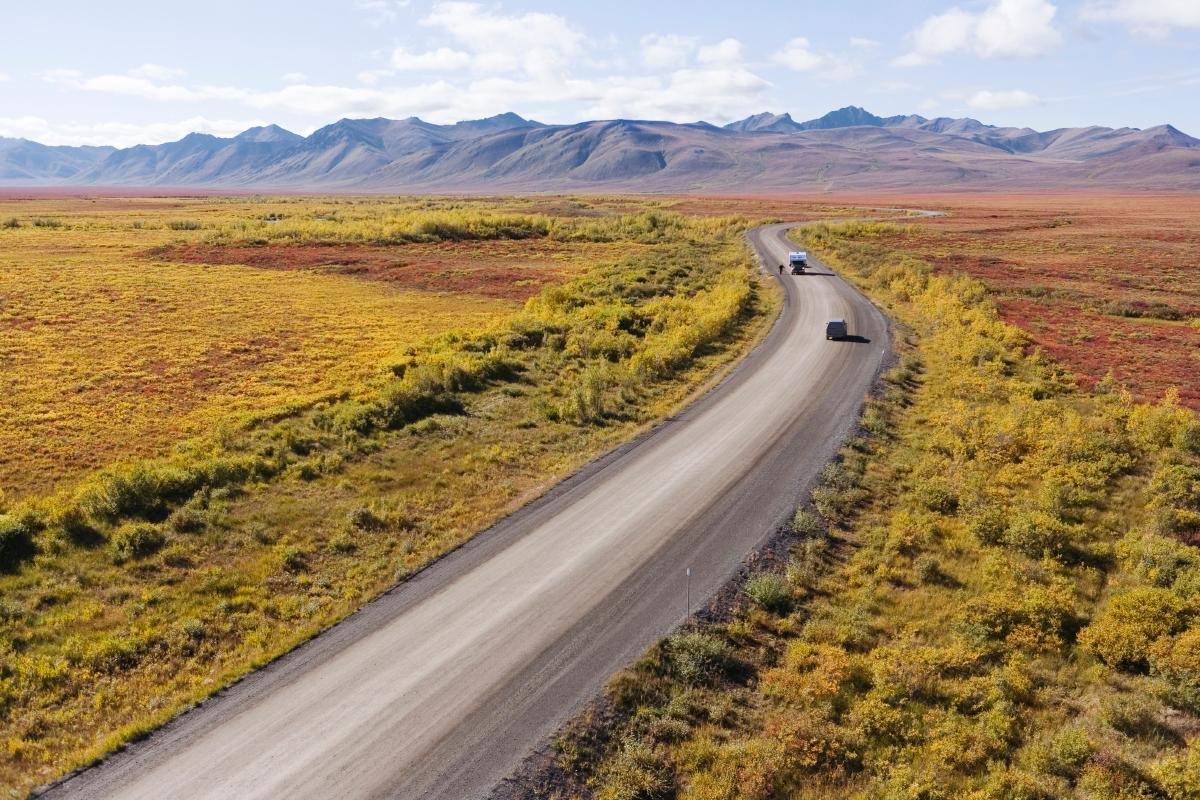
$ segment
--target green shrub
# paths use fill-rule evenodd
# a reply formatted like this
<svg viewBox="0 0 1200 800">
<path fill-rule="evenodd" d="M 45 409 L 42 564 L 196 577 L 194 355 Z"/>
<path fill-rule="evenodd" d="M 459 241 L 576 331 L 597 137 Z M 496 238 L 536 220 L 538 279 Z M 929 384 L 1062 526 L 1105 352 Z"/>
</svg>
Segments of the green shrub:
<svg viewBox="0 0 1200 800">
<path fill-rule="evenodd" d="M 1176 636 L 1161 638 L 1152 645 L 1150 651 L 1150 662 L 1153 673 L 1166 679 L 1172 687 L 1171 703 L 1176 706 L 1200 714 L 1200 627 L 1193 627 Z"/>
<path fill-rule="evenodd" d="M 387 522 L 386 518 L 380 515 L 368 506 L 359 506 L 352 510 L 349 516 L 349 523 L 352 527 L 364 531 L 379 531 L 387 528 Z"/>
<path fill-rule="evenodd" d="M 41 217 L 35 217 L 32 219 L 32 223 L 35 227 L 44 228 L 59 228 L 63 227 L 62 221 L 55 218 Z"/>
<path fill-rule="evenodd" d="M 148 523 L 137 522 L 126 524 L 115 530 L 110 538 L 110 547 L 116 560 L 120 562 L 145 558 L 160 550 L 166 542 L 166 535 L 156 526 Z"/>
<path fill-rule="evenodd" d="M 868 492 L 860 487 L 840 489 L 832 486 L 821 486 L 814 489 L 811 494 L 813 504 L 819 514 L 824 518 L 833 522 L 844 522 L 869 496 Z"/>
<path fill-rule="evenodd" d="M 302 549 L 296 546 L 286 545 L 281 545 L 276 548 L 275 556 L 278 563 L 287 573 L 301 573 L 308 569 L 308 554 Z"/>
<path fill-rule="evenodd" d="M 1028 746 L 1024 754 L 1024 760 L 1030 768 L 1038 772 L 1074 780 L 1078 775 L 1083 766 L 1095 751 L 1095 747 L 1085 731 L 1078 727 L 1068 726 L 1050 735 L 1043 735 Z"/>
<path fill-rule="evenodd" d="M 1200 456 L 1200 420 L 1192 420 L 1180 428 L 1172 440 L 1172 446 L 1184 453 Z M 1193 326 L 1200 330 L 1200 317 L 1194 320 Z"/>
<path fill-rule="evenodd" d="M 22 620 L 25 616 L 26 610 L 23 604 L 19 601 L 8 598 L 0 597 L 0 624 L 12 623 Z"/>
<path fill-rule="evenodd" d="M 1150 489 L 1153 496 L 1149 506 L 1158 510 L 1159 530 L 1166 535 L 1174 535 L 1200 530 L 1200 467 L 1187 464 L 1168 464 L 1157 471 L 1151 480 Z"/>
<path fill-rule="evenodd" d="M 190 506 L 183 506 L 172 512 L 167 521 L 172 530 L 178 533 L 196 533 L 202 531 L 207 523 L 207 518 L 203 511 Z"/>
<path fill-rule="evenodd" d="M 1085 765 L 1076 784 L 1076 796 L 1090 800 L 1158 800 L 1162 795 L 1157 791 L 1152 782 L 1133 765 L 1110 753 L 1100 753 Z"/>
<path fill-rule="evenodd" d="M 872 608 L 864 602 L 849 605 L 827 605 L 820 608 L 805 626 L 804 631 L 806 638 L 813 643 L 822 643 L 834 645 L 853 651 L 866 651 L 875 639 L 875 630 L 872 624 Z"/>
<path fill-rule="evenodd" d="M 1002 641 L 1014 647 L 1036 651 L 1046 651 L 1061 648 L 1074 623 L 1074 588 L 1070 581 L 1063 579 L 1053 579 L 1045 584 L 1031 584 L 1015 581 L 993 590 L 985 592 L 967 602 L 961 613 L 966 633 L 982 640 Z"/>
<path fill-rule="evenodd" d="M 355 433 L 364 435 L 373 432 L 379 424 L 379 410 L 376 406 L 352 400 L 338 404 L 329 417 L 329 425 L 332 430 L 342 434 Z"/>
<path fill-rule="evenodd" d="M 328 543 L 331 550 L 337 553 L 345 554 L 353 552 L 357 549 L 357 543 L 352 536 L 345 532 L 341 532 L 332 537 Z"/>
<path fill-rule="evenodd" d="M 1143 670 L 1147 667 L 1151 645 L 1160 638 L 1180 630 L 1184 624 L 1186 605 L 1181 599 L 1168 590 L 1156 587 L 1138 587 L 1113 596 L 1107 606 L 1080 634 L 1080 643 L 1108 665 L 1124 669 Z"/>
<path fill-rule="evenodd" d="M 675 795 L 674 775 L 669 758 L 660 750 L 638 740 L 626 740 L 616 756 L 605 764 L 601 777 L 603 788 L 598 794 L 598 800 L 665 800 Z"/>
<path fill-rule="evenodd" d="M 938 479 L 930 479 L 921 482 L 915 493 L 917 501 L 926 509 L 933 512 L 950 515 L 957 511 L 959 500 L 946 482 Z"/>
<path fill-rule="evenodd" d="M 1052 555 L 1062 555 L 1073 545 L 1075 536 L 1071 527 L 1057 518 L 1043 511 L 1035 510 L 1018 513 L 1010 522 L 1002 537 L 1004 544 L 1032 558 L 1039 558 L 1048 553 Z"/>
<path fill-rule="evenodd" d="M 0 225 L 0 227 L 7 229 L 15 229 L 21 227 L 21 223 L 17 217 L 8 217 Z"/>
<path fill-rule="evenodd" d="M 971 795 L 972 800 L 1051 800 L 1061 796 L 1044 776 L 1035 775 L 1015 767 L 1000 767 L 990 770 L 980 791 Z M 932 800 L 949 800 L 949 797 L 932 790 L 920 796 Z M 897 793 L 887 799 L 908 800 L 914 795 Z"/>
<path fill-rule="evenodd" d="M 973 511 L 966 521 L 968 529 L 979 542 L 986 545 L 998 545 L 1003 542 L 1005 533 L 1008 528 L 1008 518 L 1004 510 L 998 507 L 989 505 Z"/>
<path fill-rule="evenodd" d="M 205 625 L 202 620 L 196 618 L 192 618 L 184 621 L 179 628 L 185 637 L 193 641 L 198 641 L 204 638 L 206 633 Z"/>
<path fill-rule="evenodd" d="M 1145 736 L 1154 730 L 1156 705 L 1150 697 L 1121 694 L 1104 698 L 1100 704 L 1100 718 L 1108 725 L 1119 732 L 1129 736 Z"/>
<path fill-rule="evenodd" d="M 1165 793 L 1168 800 L 1200 800 L 1200 735 L 1192 739 L 1183 751 L 1169 754 L 1150 767 L 1149 772 Z"/>
<path fill-rule="evenodd" d="M 80 544 L 99 541 L 98 533 L 78 504 L 67 502 L 53 505 L 49 515 L 49 525 L 65 534 L 67 538 L 76 543 Z"/>
<path fill-rule="evenodd" d="M 731 664 L 731 650 L 727 644 L 708 634 L 697 632 L 683 632 L 670 636 L 666 643 L 666 650 L 671 670 L 678 678 L 689 684 L 698 685 L 714 682 L 723 676 Z"/>
<path fill-rule="evenodd" d="M 441 388 L 437 386 L 422 386 L 419 378 L 412 380 L 411 374 L 404 379 L 393 381 L 382 392 L 378 409 L 381 423 L 385 428 L 396 429 L 436 413 L 456 413 L 462 410 L 461 403 Z"/>
<path fill-rule="evenodd" d="M 173 220 L 168 222 L 169 229 L 177 231 L 187 231 L 198 230 L 203 227 L 201 223 L 193 220 Z"/>
<path fill-rule="evenodd" d="M 832 462 L 823 467 L 820 473 L 821 482 L 825 485 L 837 489 L 848 489 L 858 484 L 856 478 L 841 462 Z"/>
<path fill-rule="evenodd" d="M 944 581 L 944 576 L 939 561 L 935 558 L 929 555 L 922 555 L 915 560 L 914 565 L 914 571 L 919 582 L 923 584 L 935 584 Z"/>
<path fill-rule="evenodd" d="M 820 519 L 815 515 L 802 509 L 796 511 L 792 521 L 792 531 L 799 536 L 807 538 L 819 537 L 825 534 L 824 526 Z"/>
<path fill-rule="evenodd" d="M 1200 593 L 1200 550 L 1171 538 L 1150 534 L 1142 536 L 1132 535 L 1121 542 L 1119 549 L 1123 560 L 1131 573 L 1145 583 L 1155 586 L 1172 589 L 1184 599 Z"/>
<path fill-rule="evenodd" d="M 750 577 L 746 582 L 744 589 L 745 594 L 757 605 L 767 611 L 778 614 L 786 614 L 791 608 L 793 599 L 786 580 L 781 576 L 775 573 L 762 572 Z"/>
<path fill-rule="evenodd" d="M 0 515 L 0 571 L 14 570 L 20 563 L 32 557 L 35 552 L 34 531 L 27 521 L 23 520 L 12 514 Z"/>
<path fill-rule="evenodd" d="M 162 518 L 171 506 L 186 501 L 202 488 L 216 488 L 239 483 L 253 477 L 267 477 L 273 469 L 260 458 L 249 456 L 234 456 L 209 459 L 186 465 L 156 462 L 140 462 L 124 467 L 117 467 L 99 473 L 77 491 L 75 501 L 81 510 L 93 519 L 112 522 L 122 518 L 137 517 L 148 519 Z"/>
<path fill-rule="evenodd" d="M 810 586 L 815 583 L 822 571 L 824 555 L 828 547 L 828 540 L 822 536 L 804 539 L 792 552 L 787 569 L 787 579 L 794 586 Z"/>
</svg>

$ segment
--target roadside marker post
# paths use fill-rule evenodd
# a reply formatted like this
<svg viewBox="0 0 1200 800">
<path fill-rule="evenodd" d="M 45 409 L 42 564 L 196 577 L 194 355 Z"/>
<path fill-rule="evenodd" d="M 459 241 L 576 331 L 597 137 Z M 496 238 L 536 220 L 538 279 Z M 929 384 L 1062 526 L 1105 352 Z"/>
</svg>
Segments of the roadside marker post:
<svg viewBox="0 0 1200 800">
<path fill-rule="evenodd" d="M 690 579 L 692 572 L 691 566 L 686 568 L 686 593 L 685 624 L 690 621 Z"/>
</svg>

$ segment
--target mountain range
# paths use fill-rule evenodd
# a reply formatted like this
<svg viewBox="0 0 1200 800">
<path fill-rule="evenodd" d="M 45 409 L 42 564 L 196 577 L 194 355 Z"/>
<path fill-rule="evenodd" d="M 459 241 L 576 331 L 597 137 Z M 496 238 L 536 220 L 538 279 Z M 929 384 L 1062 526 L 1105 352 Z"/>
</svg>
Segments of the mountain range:
<svg viewBox="0 0 1200 800">
<path fill-rule="evenodd" d="M 1200 141 L 1166 124 L 1146 129 L 1091 126 L 1044 131 L 988 125 L 970 118 L 882 117 L 852 105 L 799 123 L 788 114 L 760 113 L 726 125 L 628 120 L 591 121 L 568 125 L 544 125 L 512 113 L 442 126 L 417 119 L 342 119 L 304 137 L 273 125 L 253 128 L 229 139 L 196 132 L 174 142 L 125 148 L 48 146 L 27 140 L 0 138 L 0 186 L 188 187 L 351 191 L 520 191 L 790 192 L 882 189 L 915 190 L 1133 188 L 1163 190 L 1200 190 Z"/>
</svg>

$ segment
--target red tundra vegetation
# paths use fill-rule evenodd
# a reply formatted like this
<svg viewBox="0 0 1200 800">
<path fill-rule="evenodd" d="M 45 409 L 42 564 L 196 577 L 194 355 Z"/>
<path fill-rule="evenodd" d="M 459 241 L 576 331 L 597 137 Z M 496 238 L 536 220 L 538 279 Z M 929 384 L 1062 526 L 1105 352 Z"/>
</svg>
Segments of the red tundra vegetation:
<svg viewBox="0 0 1200 800">
<path fill-rule="evenodd" d="M 946 216 L 915 218 L 887 244 L 920 257 L 940 268 L 975 276 L 990 288 L 1005 320 L 1030 332 L 1037 347 L 1072 368 L 1086 388 L 1103 379 L 1109 371 L 1140 399 L 1157 399 L 1174 386 L 1185 404 L 1200 411 L 1200 195 L 978 195 L 854 199 L 855 203 L 867 202 L 942 210 Z"/>
</svg>

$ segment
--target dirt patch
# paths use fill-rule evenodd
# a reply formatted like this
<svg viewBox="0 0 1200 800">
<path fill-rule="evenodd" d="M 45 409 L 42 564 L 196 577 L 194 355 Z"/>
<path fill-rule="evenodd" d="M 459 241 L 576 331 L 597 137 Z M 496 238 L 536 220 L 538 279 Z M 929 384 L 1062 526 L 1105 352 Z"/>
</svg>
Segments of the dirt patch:
<svg viewBox="0 0 1200 800">
<path fill-rule="evenodd" d="M 141 256 L 157 261 L 218 265 L 239 265 L 272 270 L 308 270 L 383 282 L 409 289 L 438 292 L 464 293 L 517 301 L 522 301 L 538 294 L 543 286 L 563 281 L 578 271 L 571 248 L 559 244 L 524 241 L 489 241 L 485 246 L 472 242 L 447 242 L 424 245 L 388 246 L 349 244 L 302 244 L 238 245 L 188 244 L 170 245 L 146 251 Z"/>
</svg>

